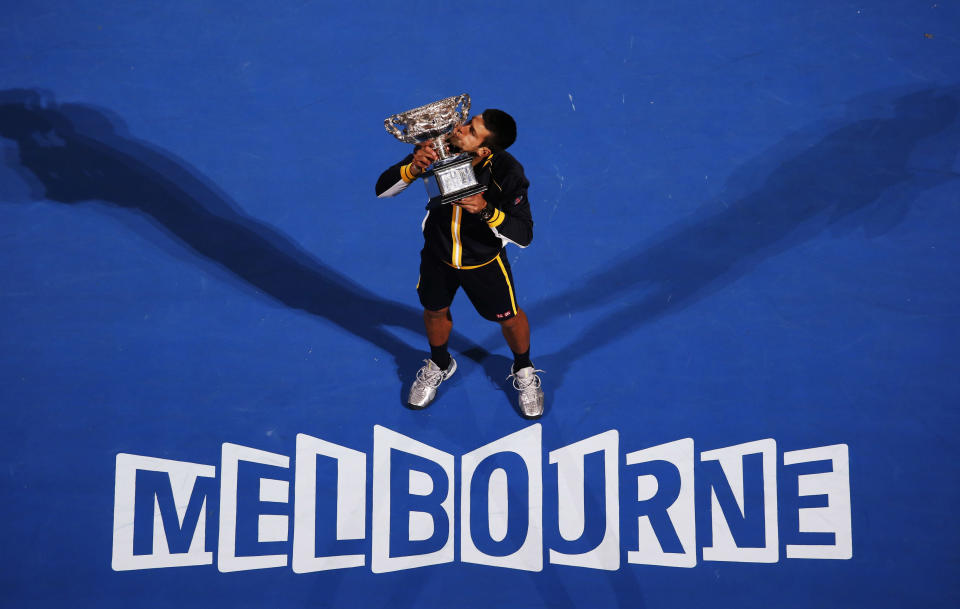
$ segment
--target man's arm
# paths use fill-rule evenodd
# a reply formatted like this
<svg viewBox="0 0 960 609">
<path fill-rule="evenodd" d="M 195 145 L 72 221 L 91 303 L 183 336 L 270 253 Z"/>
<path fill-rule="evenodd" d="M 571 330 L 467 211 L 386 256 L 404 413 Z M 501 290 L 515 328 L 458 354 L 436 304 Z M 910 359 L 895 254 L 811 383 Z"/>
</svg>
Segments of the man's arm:
<svg viewBox="0 0 960 609">
<path fill-rule="evenodd" d="M 482 193 L 464 199 L 456 203 L 470 213 L 478 214 L 498 237 L 504 238 L 522 248 L 527 247 L 533 240 L 533 222 L 526 191 L 528 183 L 522 176 L 512 177 L 499 185 L 495 180 L 489 188 L 495 191 L 502 202 L 499 208 L 488 202 Z"/>
<path fill-rule="evenodd" d="M 432 163 L 439 157 L 432 147 L 433 139 L 417 146 L 413 154 L 408 155 L 399 163 L 388 168 L 379 178 L 376 185 L 376 193 L 378 198 L 391 197 L 401 192 L 411 183 Z"/>
<path fill-rule="evenodd" d="M 383 172 L 377 181 L 376 186 L 376 194 L 378 198 L 391 197 L 403 191 L 415 178 L 410 171 L 411 162 L 413 154 L 406 156 L 402 161 L 392 166 Z"/>
</svg>

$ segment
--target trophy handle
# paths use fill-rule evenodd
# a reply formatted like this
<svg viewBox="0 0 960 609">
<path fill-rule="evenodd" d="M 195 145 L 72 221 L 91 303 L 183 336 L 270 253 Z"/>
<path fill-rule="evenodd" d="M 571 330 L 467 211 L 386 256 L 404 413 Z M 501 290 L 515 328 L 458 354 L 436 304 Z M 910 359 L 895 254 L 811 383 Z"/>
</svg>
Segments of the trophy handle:
<svg viewBox="0 0 960 609">
<path fill-rule="evenodd" d="M 465 93 L 456 97 L 456 103 L 455 107 L 460 107 L 460 110 L 456 111 L 456 115 L 459 123 L 463 122 L 469 114 L 469 112 L 471 105 L 471 100 L 469 94 Z"/>
<path fill-rule="evenodd" d="M 386 130 L 397 139 L 406 143 L 416 143 L 416 140 L 411 136 L 405 133 L 398 128 L 396 124 L 401 118 L 401 114 L 396 114 L 385 119 L 384 124 Z"/>
</svg>

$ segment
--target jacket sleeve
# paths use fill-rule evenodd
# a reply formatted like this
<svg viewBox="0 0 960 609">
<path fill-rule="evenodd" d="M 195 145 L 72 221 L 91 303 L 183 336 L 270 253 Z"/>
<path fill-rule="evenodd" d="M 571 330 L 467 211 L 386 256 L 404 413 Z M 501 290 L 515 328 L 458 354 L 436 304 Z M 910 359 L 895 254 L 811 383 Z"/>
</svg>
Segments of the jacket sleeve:
<svg viewBox="0 0 960 609">
<path fill-rule="evenodd" d="M 522 173 L 517 174 L 511 173 L 502 179 L 502 183 L 496 179 L 492 180 L 488 190 L 494 190 L 490 199 L 498 201 L 494 206 L 494 214 L 487 223 L 496 235 L 502 239 L 506 239 L 522 248 L 527 247 L 533 240 L 533 221 L 527 194 L 529 183 Z"/>
<path fill-rule="evenodd" d="M 413 155 L 409 154 L 403 160 L 384 171 L 376 182 L 376 194 L 378 198 L 392 197 L 401 192 L 411 183 L 415 180 L 414 176 L 410 173 L 410 167 Z"/>
</svg>

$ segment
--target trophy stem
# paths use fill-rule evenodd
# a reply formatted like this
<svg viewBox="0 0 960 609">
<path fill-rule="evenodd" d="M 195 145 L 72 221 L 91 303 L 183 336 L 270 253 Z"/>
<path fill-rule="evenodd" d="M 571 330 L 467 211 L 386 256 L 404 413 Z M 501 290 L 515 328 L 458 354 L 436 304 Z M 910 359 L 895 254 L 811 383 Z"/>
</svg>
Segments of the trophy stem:
<svg viewBox="0 0 960 609">
<path fill-rule="evenodd" d="M 447 150 L 445 139 L 445 136 L 441 136 L 435 139 L 434 148 L 437 153 L 440 160 L 444 160 L 450 156 Z"/>
</svg>

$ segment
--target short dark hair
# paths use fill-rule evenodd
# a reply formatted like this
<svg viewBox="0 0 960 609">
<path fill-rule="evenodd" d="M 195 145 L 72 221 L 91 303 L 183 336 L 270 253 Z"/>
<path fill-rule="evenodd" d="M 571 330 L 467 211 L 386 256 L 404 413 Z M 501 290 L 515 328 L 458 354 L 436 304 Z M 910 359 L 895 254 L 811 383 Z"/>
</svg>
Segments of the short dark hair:
<svg viewBox="0 0 960 609">
<path fill-rule="evenodd" d="M 502 110 L 494 109 L 486 109 L 481 115 L 486 129 L 491 132 L 484 142 L 484 145 L 495 151 L 506 149 L 515 142 L 517 135 L 517 130 L 516 123 L 512 116 Z"/>
</svg>

